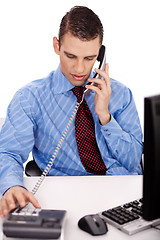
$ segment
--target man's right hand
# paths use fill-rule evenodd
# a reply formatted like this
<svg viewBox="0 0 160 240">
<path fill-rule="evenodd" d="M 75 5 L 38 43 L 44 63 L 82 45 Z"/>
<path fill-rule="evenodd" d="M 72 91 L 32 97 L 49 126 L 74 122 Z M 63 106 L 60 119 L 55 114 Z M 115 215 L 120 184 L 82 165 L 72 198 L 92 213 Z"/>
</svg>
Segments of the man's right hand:
<svg viewBox="0 0 160 240">
<path fill-rule="evenodd" d="M 3 218 L 12 210 L 17 206 L 16 204 L 18 203 L 20 207 L 24 207 L 25 206 L 27 202 L 31 202 L 35 208 L 41 208 L 38 202 L 35 198 L 33 194 L 24 188 L 20 186 L 16 186 L 9 188 L 2 197 L 0 201 L 0 216 Z"/>
</svg>

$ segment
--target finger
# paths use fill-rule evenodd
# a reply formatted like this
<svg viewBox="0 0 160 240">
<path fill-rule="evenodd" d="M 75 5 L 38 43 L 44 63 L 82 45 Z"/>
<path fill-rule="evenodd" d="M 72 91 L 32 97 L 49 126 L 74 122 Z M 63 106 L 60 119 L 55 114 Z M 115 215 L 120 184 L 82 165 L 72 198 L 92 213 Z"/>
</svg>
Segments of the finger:
<svg viewBox="0 0 160 240">
<path fill-rule="evenodd" d="M 108 76 L 109 76 L 109 64 L 107 62 L 105 65 L 105 71 Z"/>
<path fill-rule="evenodd" d="M 109 70 L 109 66 L 107 63 L 105 66 L 105 71 L 104 71 L 100 69 L 95 69 L 95 70 L 105 81 L 107 85 L 108 83 L 110 87 L 110 83 Z"/>
<path fill-rule="evenodd" d="M 93 84 L 89 85 L 91 84 L 86 84 L 86 86 L 85 87 L 89 89 L 94 90 L 95 88 L 95 87 L 100 89 L 101 91 L 102 89 L 105 90 L 107 86 L 106 85 L 105 81 L 100 79 L 94 78 L 92 79 L 88 79 L 88 82 L 93 83 L 95 84 L 91 85 Z"/>
<path fill-rule="evenodd" d="M 88 83 L 89 82 L 95 83 L 99 85 L 103 85 L 106 83 L 104 81 L 98 78 L 92 78 L 88 79 Z M 84 85 L 87 87 L 88 85 L 91 86 L 93 85 L 88 84 Z"/>
<path fill-rule="evenodd" d="M 28 192 L 27 195 L 27 200 L 32 203 L 32 205 L 36 208 L 41 208 L 40 204 L 39 203 L 32 193 L 30 192 Z"/>
<path fill-rule="evenodd" d="M 0 215 L 3 219 L 9 212 L 9 208 L 6 200 L 3 196 L 0 202 Z"/>
<path fill-rule="evenodd" d="M 106 76 L 106 72 L 100 69 L 94 68 L 96 69 L 94 69 L 96 73 L 97 73 L 103 78 L 107 77 Z"/>
<path fill-rule="evenodd" d="M 0 205 L 1 210 L 0 211 L 0 215 L 2 212 L 3 216 L 6 216 L 9 212 L 9 211 L 14 209 L 16 206 L 14 196 L 9 192 L 7 193 L 3 196 L 1 200 Z"/>
<path fill-rule="evenodd" d="M 88 85 L 84 86 L 88 89 L 89 89 L 96 92 L 96 93 L 100 94 L 101 92 L 100 88 L 96 86 L 92 85 Z"/>
<path fill-rule="evenodd" d="M 107 77 L 106 76 L 105 80 L 107 84 L 107 86 L 110 86 L 110 82 L 109 71 L 109 66 L 108 62 L 105 66 L 105 70 Z"/>
<path fill-rule="evenodd" d="M 14 195 L 10 194 L 9 194 L 6 199 L 7 201 L 7 205 L 8 203 L 9 210 L 12 210 L 17 207 L 16 206 Z"/>
<path fill-rule="evenodd" d="M 20 207 L 23 207 L 21 208 L 25 207 L 26 203 L 27 203 L 26 199 L 25 194 L 24 192 L 16 192 L 15 197 Z"/>
<path fill-rule="evenodd" d="M 17 200 L 19 204 L 21 207 L 26 207 L 24 206 L 28 203 L 27 202 L 33 203 L 31 204 L 36 208 L 41 208 L 41 207 L 38 202 L 35 198 L 33 194 L 27 190 L 24 190 L 24 191 L 16 195 Z"/>
</svg>

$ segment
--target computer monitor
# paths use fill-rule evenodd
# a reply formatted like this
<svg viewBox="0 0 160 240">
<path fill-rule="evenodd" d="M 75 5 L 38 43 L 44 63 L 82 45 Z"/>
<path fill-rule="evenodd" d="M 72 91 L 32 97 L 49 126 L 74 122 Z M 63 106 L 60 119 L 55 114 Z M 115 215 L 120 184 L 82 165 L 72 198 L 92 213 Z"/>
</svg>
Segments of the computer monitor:
<svg viewBox="0 0 160 240">
<path fill-rule="evenodd" d="M 155 95 L 157 96 L 147 97 L 144 100 L 144 166 L 143 189 L 143 202 L 144 200 L 143 209 L 143 218 L 147 220 L 153 220 L 159 218 L 160 218 L 160 95 Z"/>
</svg>

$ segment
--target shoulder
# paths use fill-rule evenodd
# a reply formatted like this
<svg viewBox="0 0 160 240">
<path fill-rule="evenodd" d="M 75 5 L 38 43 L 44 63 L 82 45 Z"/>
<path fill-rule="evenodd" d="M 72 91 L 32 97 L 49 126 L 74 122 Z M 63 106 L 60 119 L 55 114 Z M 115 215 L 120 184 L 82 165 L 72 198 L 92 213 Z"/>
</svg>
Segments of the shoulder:
<svg viewBox="0 0 160 240">
<path fill-rule="evenodd" d="M 110 103 L 110 107 L 117 110 L 118 109 L 123 109 L 125 108 L 132 103 L 133 105 L 134 103 L 134 101 L 132 92 L 127 86 L 120 82 L 116 80 L 111 78 L 110 80 L 111 82 L 111 92 Z"/>
<path fill-rule="evenodd" d="M 53 79 L 54 71 L 53 71 L 46 77 L 39 79 L 33 81 L 25 85 L 16 92 L 13 98 L 13 99 L 17 98 L 15 99 L 19 98 L 19 100 L 24 99 L 25 99 L 32 102 L 34 98 L 35 99 L 39 99 L 44 95 L 46 95 L 46 97 L 51 90 L 52 92 L 53 84 Z"/>
<path fill-rule="evenodd" d="M 27 112 L 33 110 L 31 111 L 35 110 L 34 111 L 41 108 L 41 106 L 44 102 L 46 98 L 52 91 L 53 85 L 52 81 L 54 73 L 55 72 L 51 72 L 47 77 L 41 79 L 35 80 L 29 83 L 18 90 L 14 95 L 8 107 L 8 109 L 14 109 L 16 106 L 19 110 L 21 108 Z"/>
<path fill-rule="evenodd" d="M 116 80 L 112 78 L 110 78 L 111 86 L 112 90 L 116 90 L 119 89 L 123 90 L 128 89 L 128 87 L 119 81 Z"/>
<path fill-rule="evenodd" d="M 42 92 L 52 88 L 52 82 L 54 74 L 54 71 L 52 72 L 46 77 L 39 79 L 33 81 L 29 83 L 20 89 L 19 91 L 22 92 L 28 91 L 33 93 L 34 94 Z"/>
<path fill-rule="evenodd" d="M 122 96 L 125 95 L 125 97 L 132 95 L 132 91 L 124 84 L 112 78 L 110 80 L 111 83 L 112 95 L 115 94 L 113 95 L 118 95 Z"/>
</svg>

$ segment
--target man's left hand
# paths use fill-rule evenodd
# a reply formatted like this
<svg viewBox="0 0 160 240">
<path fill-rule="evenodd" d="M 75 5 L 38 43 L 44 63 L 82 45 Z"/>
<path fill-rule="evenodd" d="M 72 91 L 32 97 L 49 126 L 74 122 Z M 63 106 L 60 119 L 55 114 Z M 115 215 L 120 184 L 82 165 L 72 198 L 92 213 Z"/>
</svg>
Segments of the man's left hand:
<svg viewBox="0 0 160 240">
<path fill-rule="evenodd" d="M 103 71 L 99 69 L 95 69 L 95 70 L 104 80 L 97 78 L 92 78 L 87 80 L 90 82 L 98 84 L 96 85 L 98 86 L 90 85 L 86 85 L 86 89 L 90 89 L 96 92 L 94 101 L 95 103 L 95 111 L 97 114 L 102 125 L 103 125 L 107 124 L 110 120 L 110 115 L 108 107 L 111 94 L 110 80 L 109 73 L 109 66 L 107 63 L 105 66 L 105 71 Z"/>
</svg>

